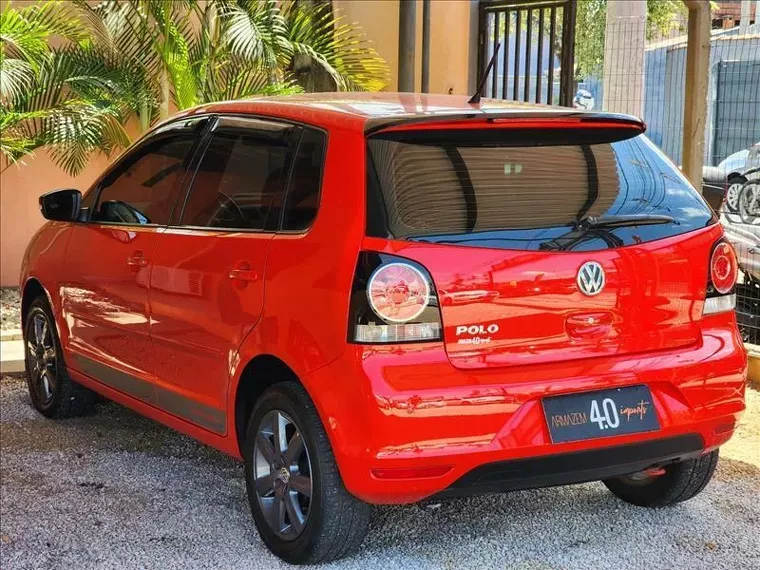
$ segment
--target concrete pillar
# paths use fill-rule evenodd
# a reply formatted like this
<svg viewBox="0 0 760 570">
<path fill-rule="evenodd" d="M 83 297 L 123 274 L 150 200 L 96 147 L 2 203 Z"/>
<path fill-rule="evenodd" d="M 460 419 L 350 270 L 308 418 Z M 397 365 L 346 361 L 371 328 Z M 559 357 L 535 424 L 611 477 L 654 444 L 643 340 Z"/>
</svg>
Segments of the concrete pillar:
<svg viewBox="0 0 760 570">
<path fill-rule="evenodd" d="M 603 93 L 603 107 L 608 111 L 631 114 L 639 117 L 643 115 L 644 68 L 644 53 L 646 34 L 647 7 L 645 1 L 615 0 L 608 0 L 607 7 L 604 60 Z M 582 37 L 583 32 L 579 29 L 578 34 Z"/>
<path fill-rule="evenodd" d="M 751 16 L 751 4 L 752 0 L 741 0 L 740 25 L 739 35 L 745 35 L 749 33 L 749 29 Z"/>
<path fill-rule="evenodd" d="M 689 10 L 684 105 L 683 145 L 682 170 L 696 188 L 702 192 L 702 170 L 704 159 L 705 125 L 706 126 L 709 73 L 711 22 L 709 0 L 684 0 Z"/>
<path fill-rule="evenodd" d="M 415 89 L 415 52 L 416 30 L 416 0 L 400 0 L 399 5 L 399 44 L 398 63 L 398 91 L 403 92 L 413 92 Z"/>
<path fill-rule="evenodd" d="M 423 0 L 422 53 L 422 68 L 421 91 L 424 93 L 430 93 L 430 24 L 430 0 Z"/>
</svg>

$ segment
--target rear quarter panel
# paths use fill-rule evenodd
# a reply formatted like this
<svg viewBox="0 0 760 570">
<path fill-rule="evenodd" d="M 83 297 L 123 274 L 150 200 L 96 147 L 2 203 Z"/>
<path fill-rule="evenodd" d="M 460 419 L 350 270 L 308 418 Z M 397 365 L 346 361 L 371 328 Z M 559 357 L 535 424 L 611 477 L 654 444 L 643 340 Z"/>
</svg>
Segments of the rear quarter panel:
<svg viewBox="0 0 760 570">
<path fill-rule="evenodd" d="M 324 398 L 331 397 L 309 381 L 310 373 L 337 359 L 346 348 L 349 299 L 354 270 L 365 227 L 365 198 L 364 137 L 361 131 L 339 127 L 328 129 L 328 145 L 322 181 L 322 190 L 318 214 L 312 227 L 304 233 L 280 233 L 274 238 L 266 266 L 263 314 L 259 324 L 246 339 L 234 359 L 231 370 L 232 380 L 228 394 L 230 410 L 234 410 L 234 399 L 241 374 L 246 364 L 260 354 L 274 355 L 287 364 L 302 381 L 315 403 L 326 425 Z"/>
</svg>

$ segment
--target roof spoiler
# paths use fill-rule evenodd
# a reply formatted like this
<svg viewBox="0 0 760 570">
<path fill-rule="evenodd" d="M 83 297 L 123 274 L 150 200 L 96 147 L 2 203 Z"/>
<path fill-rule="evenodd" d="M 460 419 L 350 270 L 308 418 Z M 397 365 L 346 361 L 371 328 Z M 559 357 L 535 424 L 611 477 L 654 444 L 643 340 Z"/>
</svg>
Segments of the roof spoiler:
<svg viewBox="0 0 760 570">
<path fill-rule="evenodd" d="M 550 128 L 557 125 L 597 128 L 632 128 L 638 130 L 640 134 L 646 132 L 646 124 L 640 119 L 631 115 L 608 113 L 591 113 L 569 109 L 567 111 L 553 110 L 541 112 L 540 108 L 536 110 L 514 111 L 483 110 L 426 116 L 417 115 L 406 117 L 369 119 L 365 125 L 365 135 L 368 136 L 380 132 L 411 130 L 452 130 L 469 128 L 540 127 Z"/>
</svg>

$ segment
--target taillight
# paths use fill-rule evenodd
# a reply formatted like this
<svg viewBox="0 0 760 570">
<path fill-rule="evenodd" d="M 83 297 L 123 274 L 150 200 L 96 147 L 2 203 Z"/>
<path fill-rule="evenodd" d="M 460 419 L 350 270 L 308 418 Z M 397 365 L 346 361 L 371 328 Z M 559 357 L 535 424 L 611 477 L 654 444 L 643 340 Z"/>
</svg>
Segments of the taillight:
<svg viewBox="0 0 760 570">
<path fill-rule="evenodd" d="M 354 343 L 375 344 L 435 341 L 441 339 L 441 321 L 437 298 L 431 277 L 425 268 L 414 261 L 386 254 L 371 252 L 362 252 L 359 256 L 352 291 L 348 340 Z"/>
<path fill-rule="evenodd" d="M 733 247 L 726 240 L 720 240 L 714 246 L 711 254 L 709 272 L 709 280 L 703 314 L 714 314 L 734 310 L 736 303 L 736 297 L 734 290 L 738 276 L 738 263 L 736 254 Z"/>
<path fill-rule="evenodd" d="M 738 264 L 736 255 L 732 246 L 727 242 L 723 241 L 718 243 L 713 250 L 710 263 L 710 275 L 712 284 L 716 292 L 723 295 L 727 294 L 732 290 L 736 283 L 738 275 Z"/>
</svg>

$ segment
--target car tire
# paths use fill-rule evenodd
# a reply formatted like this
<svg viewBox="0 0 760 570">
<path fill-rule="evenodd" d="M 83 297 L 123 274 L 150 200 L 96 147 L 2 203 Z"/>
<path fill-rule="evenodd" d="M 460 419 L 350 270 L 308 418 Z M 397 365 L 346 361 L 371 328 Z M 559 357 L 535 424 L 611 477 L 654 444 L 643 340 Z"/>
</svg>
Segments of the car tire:
<svg viewBox="0 0 760 570">
<path fill-rule="evenodd" d="M 255 524 L 264 543 L 276 555 L 290 564 L 311 564 L 327 562 L 343 557 L 359 547 L 368 529 L 373 508 L 351 495 L 344 486 L 326 433 L 312 401 L 302 386 L 295 382 L 282 382 L 269 387 L 257 401 L 250 416 L 244 446 L 244 453 L 247 494 Z M 307 477 L 309 481 L 309 496 L 303 493 Z"/>
<path fill-rule="evenodd" d="M 634 505 L 653 508 L 666 507 L 691 499 L 703 490 L 712 477 L 717 465 L 719 452 L 715 450 L 697 458 L 676 463 L 666 466 L 664 475 L 652 476 L 642 480 L 636 480 L 630 476 L 605 480 L 604 483 L 611 492 L 619 498 Z"/>
<path fill-rule="evenodd" d="M 72 381 L 68 374 L 54 318 L 48 302 L 43 295 L 34 300 L 30 306 L 24 325 L 25 373 L 31 400 L 33 407 L 46 417 L 60 419 L 86 415 L 92 411 L 98 396 L 90 390 Z"/>
<path fill-rule="evenodd" d="M 746 179 L 738 174 L 729 178 L 727 181 L 725 200 L 725 208 L 731 213 L 739 213 L 739 199 L 742 186 L 746 183 Z"/>
</svg>

